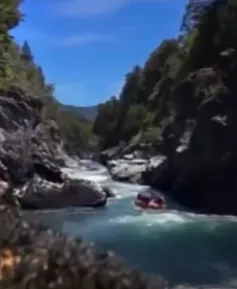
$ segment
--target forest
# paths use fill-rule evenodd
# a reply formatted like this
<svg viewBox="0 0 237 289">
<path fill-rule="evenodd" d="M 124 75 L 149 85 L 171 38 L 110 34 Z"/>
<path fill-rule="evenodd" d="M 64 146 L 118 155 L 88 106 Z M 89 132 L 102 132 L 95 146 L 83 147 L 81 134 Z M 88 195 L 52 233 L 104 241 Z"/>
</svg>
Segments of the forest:
<svg viewBox="0 0 237 289">
<path fill-rule="evenodd" d="M 181 105 L 187 107 L 194 118 L 194 113 L 192 109 L 196 102 L 197 98 L 195 94 L 191 93 L 178 97 L 178 89 L 181 83 L 189 77 L 190 73 L 197 71 L 202 68 L 209 67 L 214 67 L 220 70 L 224 70 L 222 53 L 233 53 L 237 47 L 237 36 L 235 32 L 235 28 L 237 23 L 237 1 L 189 0 L 180 27 L 180 33 L 176 38 L 170 39 L 165 39 L 151 53 L 142 67 L 135 65 L 125 76 L 124 84 L 120 94 L 118 97 L 113 96 L 106 102 L 100 105 L 98 116 L 95 121 L 93 131 L 99 136 L 101 149 L 105 149 L 117 145 L 122 142 L 126 144 L 144 142 L 150 142 L 156 145 L 159 140 L 162 133 L 162 128 L 179 114 Z M 208 98 L 217 97 L 219 92 L 211 91 L 212 87 L 208 87 L 208 80 L 204 79 L 205 83 L 203 89 L 203 97 L 202 101 L 207 101 Z"/>
<path fill-rule="evenodd" d="M 42 67 L 36 63 L 33 53 L 27 41 L 20 45 L 13 39 L 10 33 L 12 29 L 18 26 L 24 19 L 28 15 L 22 15 L 20 10 L 22 1 L 18 0 L 8 0 L 0 2 L 0 91 L 6 91 L 17 90 L 27 95 L 39 97 L 44 103 L 42 114 L 42 119 L 54 119 L 58 123 L 67 145 L 72 149 L 86 149 L 91 146 L 93 146 L 95 139 L 92 135 L 92 123 L 86 119 L 84 117 L 64 108 L 64 106 L 58 102 L 55 96 L 55 85 L 47 81 Z"/>
</svg>

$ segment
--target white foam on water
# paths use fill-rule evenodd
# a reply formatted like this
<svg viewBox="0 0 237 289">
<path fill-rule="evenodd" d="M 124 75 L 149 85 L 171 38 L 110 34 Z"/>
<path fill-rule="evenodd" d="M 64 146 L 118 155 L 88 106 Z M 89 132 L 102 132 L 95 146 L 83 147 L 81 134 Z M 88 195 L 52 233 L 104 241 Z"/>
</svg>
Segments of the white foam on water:
<svg viewBox="0 0 237 289">
<path fill-rule="evenodd" d="M 140 185 L 117 182 L 113 181 L 106 168 L 100 165 L 94 164 L 93 162 L 89 161 L 80 161 L 80 165 L 78 167 L 62 168 L 61 171 L 69 176 L 70 178 L 75 179 L 84 179 L 96 182 L 100 184 L 101 185 L 105 185 L 111 188 L 117 199 L 129 198 L 138 195 L 136 194 L 147 189 L 149 189 L 149 187 Z"/>
<path fill-rule="evenodd" d="M 113 218 L 108 221 L 110 225 L 136 226 L 143 227 L 151 227 L 156 228 L 159 232 L 159 227 L 164 229 L 169 230 L 173 228 L 177 229 L 179 227 L 180 229 L 190 225 L 195 226 L 203 226 L 203 230 L 211 231 L 216 230 L 219 225 L 224 222 L 232 222 L 237 223 L 237 218 L 226 216 L 222 217 L 213 215 L 214 216 L 192 214 L 183 212 L 179 212 L 174 210 L 168 210 L 156 212 L 152 211 L 148 211 L 144 212 L 141 209 L 141 214 L 137 215 L 132 215 L 120 216 Z"/>
<path fill-rule="evenodd" d="M 130 215 L 124 216 L 120 216 L 109 220 L 109 223 L 114 225 L 116 224 L 125 225 L 129 226 L 134 225 L 142 227 L 149 227 L 153 226 L 158 228 L 160 226 L 165 227 L 163 226 L 168 227 L 186 224 L 189 221 L 184 216 L 173 213 L 168 211 L 166 212 L 161 212 L 157 213 L 157 211 L 155 214 L 151 213 L 142 212 L 140 215 L 136 216 Z"/>
<path fill-rule="evenodd" d="M 107 184 L 112 190 L 115 194 L 117 198 L 121 199 L 124 198 L 128 198 L 135 197 L 138 193 L 146 190 L 150 188 L 149 187 L 140 185 L 130 184 L 122 183 L 111 181 L 109 182 L 107 182 Z"/>
<path fill-rule="evenodd" d="M 199 279 L 198 271 L 205 275 L 205 270 L 209 270 L 210 274 L 215 274 L 210 278 L 224 283 L 223 289 L 232 288 L 225 285 L 232 286 L 236 289 L 237 261 L 233 264 L 232 256 L 235 252 L 235 243 L 237 243 L 237 236 L 235 231 L 237 218 L 233 216 L 224 216 L 197 214 L 177 211 L 178 205 L 170 204 L 176 210 L 149 211 L 136 208 L 133 204 L 134 197 L 140 192 L 150 189 L 146 186 L 123 183 L 113 181 L 105 168 L 99 165 L 94 164 L 89 161 L 81 162 L 79 167 L 65 168 L 61 170 L 73 178 L 86 179 L 97 182 L 101 185 L 107 185 L 117 197 L 109 200 L 106 207 L 98 210 L 89 208 L 71 209 L 56 211 L 54 218 L 49 218 L 47 214 L 45 219 L 54 219 L 59 222 L 60 230 L 71 235 L 79 235 L 88 240 L 92 240 L 120 252 L 122 257 L 131 258 L 131 262 L 145 266 L 141 268 L 153 272 L 159 269 L 167 273 L 168 278 L 179 278 L 181 274 L 186 281 L 188 274 L 196 271 L 194 278 Z M 222 288 L 222 284 L 215 287 L 209 285 L 200 287 L 212 289 Z M 216 277 L 215 272 L 221 277 L 221 281 Z M 177 266 L 176 257 L 180 261 Z M 140 249 L 140 256 L 136 253 Z M 52 214 L 52 212 L 39 212 Z M 180 271 L 177 276 L 176 270 Z"/>
<path fill-rule="evenodd" d="M 106 170 L 106 169 L 90 170 L 92 171 L 88 170 L 79 167 L 77 168 L 62 168 L 61 171 L 73 179 L 83 179 L 90 180 L 95 182 L 99 182 L 99 183 L 107 181 L 111 178 L 110 177 Z"/>
</svg>

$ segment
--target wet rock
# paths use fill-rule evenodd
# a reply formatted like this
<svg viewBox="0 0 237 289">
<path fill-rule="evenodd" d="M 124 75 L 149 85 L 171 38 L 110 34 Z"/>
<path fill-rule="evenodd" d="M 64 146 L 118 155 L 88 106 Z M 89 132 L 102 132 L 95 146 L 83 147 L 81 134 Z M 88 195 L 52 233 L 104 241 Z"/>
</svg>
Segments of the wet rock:
<svg viewBox="0 0 237 289">
<path fill-rule="evenodd" d="M 6 190 L 11 190 L 17 198 L 23 208 L 34 209 L 60 208 L 70 206 L 100 206 L 105 205 L 107 199 L 103 191 L 92 183 L 69 179 L 62 171 L 62 167 L 68 166 L 78 167 L 79 160 L 70 158 L 64 149 L 64 144 L 57 124 L 53 119 L 42 120 L 40 115 L 43 104 L 32 96 L 25 95 L 23 91 L 14 89 L 7 92 L 0 92 L 0 124 L 0 189 L 4 195 Z"/>
<path fill-rule="evenodd" d="M 42 162 L 35 162 L 33 163 L 36 173 L 45 179 L 52 182 L 58 183 L 62 183 L 63 181 L 63 177 L 62 173 L 57 166 L 56 166 L 52 163 L 51 163 L 46 160 Z"/>
<path fill-rule="evenodd" d="M 60 172 L 58 168 L 56 168 L 60 166 L 59 161 L 59 155 L 60 157 L 59 149 L 57 149 L 58 144 L 55 143 L 50 140 L 49 139 L 47 143 L 44 141 L 41 142 L 40 139 L 35 140 L 34 131 L 30 128 L 20 127 L 17 131 L 12 134 L 5 132 L 5 140 L 0 145 L 0 159 L 4 165 L 7 169 L 11 177 L 13 184 L 17 186 L 22 184 L 29 180 L 32 176 L 35 171 L 42 175 L 48 179 L 52 178 L 52 180 L 60 178 Z M 61 153 L 62 158 L 65 156 Z M 61 165 L 63 164 L 61 161 Z"/>
<path fill-rule="evenodd" d="M 106 194 L 103 189 L 102 187 L 101 187 L 96 183 L 92 181 L 88 180 L 81 179 L 75 180 L 69 179 L 65 182 L 64 186 L 63 191 L 66 195 L 70 196 L 72 194 L 78 194 L 79 202 L 82 206 L 103 206 L 106 204 L 107 198 Z"/>
<path fill-rule="evenodd" d="M 115 195 L 110 187 L 106 186 L 101 187 L 103 188 L 103 190 L 105 193 L 107 197 L 107 198 L 111 198 L 115 197 Z"/>
<path fill-rule="evenodd" d="M 0 181 L 0 196 L 2 196 L 6 194 L 10 187 L 9 183 L 5 181 L 1 180 Z"/>
<path fill-rule="evenodd" d="M 172 186 L 175 180 L 175 174 L 171 172 L 170 168 L 169 167 L 169 163 L 167 158 L 163 156 L 158 156 L 155 158 L 150 159 L 145 171 L 142 174 L 142 179 L 144 183 L 144 184 L 149 185 L 153 188 L 159 188 L 159 190 L 165 191 L 169 190 Z"/>
<path fill-rule="evenodd" d="M 123 158 L 126 160 L 131 160 L 135 158 L 134 154 L 126 154 L 122 156 L 124 157 Z"/>
<path fill-rule="evenodd" d="M 98 160 L 101 164 L 106 165 L 108 161 L 116 158 L 121 154 L 123 147 L 124 146 L 118 146 L 102 151 L 99 155 Z"/>
<path fill-rule="evenodd" d="M 151 144 L 142 143 L 138 143 L 138 144 L 129 145 L 125 146 L 125 144 L 122 144 L 118 146 L 110 148 L 101 152 L 98 161 L 104 165 L 108 165 L 109 162 L 113 160 L 122 159 L 129 161 L 134 160 L 140 159 L 147 160 L 157 154 L 157 149 Z"/>
<path fill-rule="evenodd" d="M 107 196 L 103 189 L 95 183 L 91 181 L 86 180 L 74 179 L 67 179 L 62 183 L 57 183 L 48 181 L 36 175 L 25 185 L 22 188 L 15 191 L 15 195 L 18 196 L 22 209 L 58 209 L 70 207 L 85 206 L 90 206 L 94 207 L 106 205 Z"/>
<path fill-rule="evenodd" d="M 58 126 L 54 120 L 43 121 L 41 118 L 41 110 L 43 106 L 43 101 L 32 95 L 28 95 L 20 89 L 12 87 L 7 91 L 0 91 L 0 132 L 0 162 L 5 166 L 13 184 L 15 186 L 21 185 L 27 182 L 33 175 L 35 171 L 39 170 L 39 175 L 44 169 L 46 177 L 58 178 L 59 176 L 53 176 L 51 172 L 56 171 L 52 166 L 63 166 L 65 162 L 66 154 L 63 148 L 63 143 Z"/>
<path fill-rule="evenodd" d="M 108 162 L 108 169 L 113 179 L 117 181 L 124 181 L 134 183 L 140 183 L 142 182 L 141 178 L 142 174 L 146 169 L 147 164 L 147 160 L 141 159 L 133 159 L 131 160 L 120 159 L 116 160 L 113 160 Z"/>
</svg>

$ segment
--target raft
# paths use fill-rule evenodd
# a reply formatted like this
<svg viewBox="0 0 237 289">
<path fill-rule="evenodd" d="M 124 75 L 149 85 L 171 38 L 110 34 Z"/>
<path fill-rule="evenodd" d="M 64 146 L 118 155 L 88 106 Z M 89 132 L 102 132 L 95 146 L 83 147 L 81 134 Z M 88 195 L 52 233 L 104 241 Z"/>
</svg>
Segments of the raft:
<svg viewBox="0 0 237 289">
<path fill-rule="evenodd" d="M 142 193 L 138 194 L 136 200 L 134 201 L 135 205 L 143 209 L 150 209 L 157 210 L 162 209 L 165 207 L 165 203 L 163 199 L 160 197 L 154 197 L 150 194 L 140 194 Z"/>
</svg>

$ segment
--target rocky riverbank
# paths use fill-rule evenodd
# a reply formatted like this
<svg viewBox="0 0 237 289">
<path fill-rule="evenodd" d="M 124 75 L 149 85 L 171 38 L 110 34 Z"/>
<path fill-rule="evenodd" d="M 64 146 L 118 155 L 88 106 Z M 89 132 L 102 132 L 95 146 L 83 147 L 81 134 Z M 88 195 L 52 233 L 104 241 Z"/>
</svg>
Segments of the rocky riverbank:
<svg viewBox="0 0 237 289">
<path fill-rule="evenodd" d="M 94 183 L 88 181 L 71 179 L 70 176 L 62 172 L 62 168 L 71 166 L 74 161 L 78 165 L 79 159 L 75 157 L 74 160 L 69 157 L 64 147 L 64 142 L 57 124 L 54 120 L 50 119 L 45 121 L 41 118 L 41 114 L 44 104 L 40 99 L 30 96 L 18 89 L 6 92 L 0 90 L 0 117 L 1 121 L 0 128 L 0 173 L 1 195 L 7 194 L 10 199 L 12 193 L 19 204 L 23 209 L 40 209 L 59 208 L 79 206 L 103 206 L 106 204 L 107 196 L 103 189 Z"/>
</svg>

